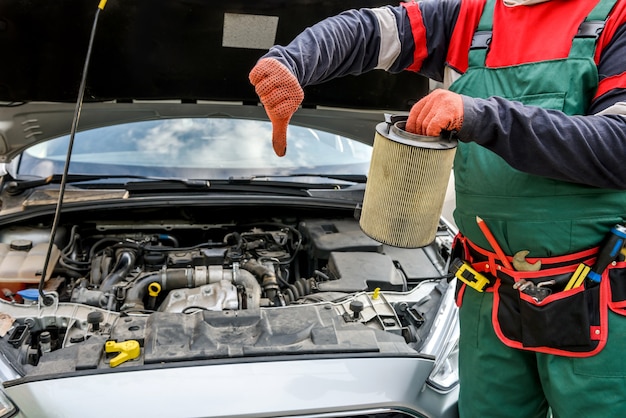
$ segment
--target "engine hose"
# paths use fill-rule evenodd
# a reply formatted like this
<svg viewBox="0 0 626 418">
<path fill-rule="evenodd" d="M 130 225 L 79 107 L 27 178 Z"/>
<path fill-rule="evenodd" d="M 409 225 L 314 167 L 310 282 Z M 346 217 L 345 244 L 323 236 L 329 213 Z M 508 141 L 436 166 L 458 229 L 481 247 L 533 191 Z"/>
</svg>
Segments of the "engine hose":
<svg viewBox="0 0 626 418">
<path fill-rule="evenodd" d="M 163 271 L 150 273 L 138 279 L 128 291 L 125 300 L 122 310 L 130 309 L 133 310 L 144 310 L 144 299 L 148 291 L 149 284 L 156 282 L 160 285 L 162 290 L 168 290 L 194 287 L 194 270 L 186 268 L 177 268 Z"/>
<path fill-rule="evenodd" d="M 100 285 L 100 284 L 102 280 L 102 271 L 100 267 L 101 267 L 102 259 L 103 255 L 100 256 L 96 256 L 92 261 L 92 263 L 90 271 L 90 280 L 91 284 L 96 285 Z"/>
<path fill-rule="evenodd" d="M 104 292 L 111 290 L 113 286 L 125 278 L 134 266 L 136 256 L 134 251 L 127 250 L 123 250 L 118 255 L 116 264 L 111 272 L 107 277 L 103 279 L 100 290 Z"/>
<path fill-rule="evenodd" d="M 292 303 L 303 297 L 308 295 L 312 293 L 315 288 L 316 284 L 315 279 L 311 278 L 307 279 L 302 278 L 295 280 L 294 284 L 289 285 L 283 292 L 284 299 L 286 304 Z"/>
<path fill-rule="evenodd" d="M 195 273 L 193 269 L 187 268 L 172 268 L 165 270 L 164 278 L 163 283 L 161 283 L 163 290 L 169 290 L 183 288 L 190 288 L 196 286 L 194 276 Z"/>
<path fill-rule="evenodd" d="M 241 249 L 242 247 L 243 241 L 241 236 L 242 235 L 237 232 L 231 232 L 233 233 L 226 234 L 224 237 L 223 242 L 228 245 L 232 245 L 232 241 L 234 241 L 230 238 L 234 238 L 236 249 Z"/>
<path fill-rule="evenodd" d="M 185 268 L 169 269 L 164 271 L 151 273 L 138 279 L 128 291 L 126 297 L 122 310 L 131 311 L 145 311 L 144 299 L 148 292 L 148 288 L 150 284 L 155 282 L 159 283 L 162 289 L 167 291 L 175 289 L 196 287 L 195 272 L 193 269 Z M 260 307 L 261 297 L 261 288 L 255 277 L 248 271 L 240 269 L 235 276 L 233 281 L 236 285 L 240 285 L 245 289 L 246 297 L 244 306 L 248 309 Z"/>
<path fill-rule="evenodd" d="M 170 241 L 175 248 L 179 247 L 179 241 L 174 236 L 167 234 L 160 234 L 156 237 L 160 240 L 163 241 Z"/>
<path fill-rule="evenodd" d="M 161 272 L 154 272 L 138 279 L 131 288 L 127 291 L 125 302 L 121 310 L 128 310 L 126 309 L 141 311 L 145 310 L 143 300 L 148 290 L 149 285 L 154 282 L 161 282 Z"/>
<path fill-rule="evenodd" d="M 256 278 L 248 271 L 244 269 L 238 269 L 237 273 L 234 278 L 234 283 L 243 286 L 246 292 L 246 299 L 242 303 L 242 308 L 248 309 L 252 309 L 260 307 L 261 297 L 261 288 Z"/>
<path fill-rule="evenodd" d="M 245 271 L 247 271 L 254 275 L 257 279 L 261 280 L 263 290 L 265 291 L 267 297 L 272 301 L 277 296 L 279 289 L 278 281 L 276 277 L 275 272 L 272 268 L 266 266 L 260 263 L 255 259 L 251 259 L 241 264 L 241 268 Z"/>
<path fill-rule="evenodd" d="M 264 265 L 260 263 L 255 259 L 249 259 L 241 264 L 241 268 L 248 271 L 254 275 L 261 279 L 262 278 L 267 275 L 274 276 L 274 271 Z"/>
</svg>

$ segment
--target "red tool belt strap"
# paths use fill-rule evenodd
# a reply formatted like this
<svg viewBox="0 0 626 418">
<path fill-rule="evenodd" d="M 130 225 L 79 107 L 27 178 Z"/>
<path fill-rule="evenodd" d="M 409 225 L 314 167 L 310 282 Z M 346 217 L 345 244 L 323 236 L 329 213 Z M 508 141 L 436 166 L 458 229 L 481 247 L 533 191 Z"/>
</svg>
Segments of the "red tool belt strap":
<svg viewBox="0 0 626 418">
<path fill-rule="evenodd" d="M 496 253 L 480 248 L 459 234 L 456 238 L 452 256 L 457 258 L 451 265 L 451 272 L 456 269 L 455 276 L 460 279 L 457 283 L 458 294 L 457 303 L 460 307 L 466 287 L 471 287 L 479 292 L 486 291 L 493 294 L 492 322 L 496 335 L 507 346 L 523 350 L 575 357 L 587 357 L 598 353 L 605 346 L 608 333 L 608 308 L 618 311 L 618 307 L 624 308 L 623 301 L 626 295 L 612 295 L 611 289 L 615 283 L 623 283 L 626 290 L 626 262 L 619 262 L 608 267 L 603 274 L 600 283 L 578 284 L 574 287 L 567 287 L 581 266 L 594 264 L 598 251 L 597 247 L 564 256 L 526 259 L 531 265 L 541 260 L 541 269 L 537 271 L 518 271 L 504 267 Z M 546 292 L 534 294 L 523 287 L 522 282 L 534 291 L 542 290 Z M 508 265 L 514 260 L 510 257 Z"/>
<path fill-rule="evenodd" d="M 510 278 L 517 280 L 539 277 L 543 276 L 543 270 L 554 269 L 563 269 L 563 273 L 571 271 L 572 266 L 578 266 L 580 263 L 593 264 L 599 248 L 595 247 L 578 252 L 561 256 L 549 257 L 529 257 L 525 260 L 531 264 L 541 261 L 541 270 L 534 272 L 529 272 L 517 271 L 505 268 L 496 253 L 482 248 L 478 246 L 459 233 L 455 238 L 454 247 L 461 246 L 462 252 L 460 253 L 463 260 L 467 261 L 476 271 L 483 273 L 488 273 L 495 277 L 499 277 L 503 274 Z M 507 256 L 508 261 L 512 264 L 513 256 Z M 494 284 L 492 281 L 489 286 Z"/>
</svg>

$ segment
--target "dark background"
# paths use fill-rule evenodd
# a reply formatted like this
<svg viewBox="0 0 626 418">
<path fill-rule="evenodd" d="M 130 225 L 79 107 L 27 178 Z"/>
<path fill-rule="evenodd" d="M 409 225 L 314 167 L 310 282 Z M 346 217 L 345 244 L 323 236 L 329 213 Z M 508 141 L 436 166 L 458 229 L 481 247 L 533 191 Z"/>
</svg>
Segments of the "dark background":
<svg viewBox="0 0 626 418">
<path fill-rule="evenodd" d="M 258 99 L 248 80 L 248 72 L 265 50 L 222 47 L 224 13 L 237 13 L 279 16 L 276 44 L 286 44 L 305 28 L 324 18 L 351 8 L 376 7 L 387 3 L 379 1 L 326 1 L 304 0 L 280 1 L 274 0 L 244 1 L 188 0 L 109 0 L 99 16 L 84 101 L 145 99 L 224 100 L 256 103 Z M 0 102 L 39 101 L 76 101 L 88 43 L 99 0 L 0 0 Z M 349 76 L 316 86 L 306 87 L 304 106 L 320 105 L 347 106 L 368 109 L 409 109 L 412 103 L 427 92 L 428 80 L 412 73 L 392 75 L 379 70 L 358 77 Z"/>
</svg>

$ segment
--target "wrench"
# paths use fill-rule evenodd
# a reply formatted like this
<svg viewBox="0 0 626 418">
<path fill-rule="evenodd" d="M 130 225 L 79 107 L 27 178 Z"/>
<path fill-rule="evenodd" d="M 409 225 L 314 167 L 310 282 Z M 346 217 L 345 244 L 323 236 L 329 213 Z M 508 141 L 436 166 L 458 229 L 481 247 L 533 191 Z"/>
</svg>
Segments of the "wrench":
<svg viewBox="0 0 626 418">
<path fill-rule="evenodd" d="M 529 250 L 522 250 L 514 254 L 513 259 L 513 267 L 518 271 L 537 271 L 541 269 L 541 260 L 537 260 L 536 262 L 531 264 L 526 260 L 526 256 L 529 254 Z"/>
</svg>

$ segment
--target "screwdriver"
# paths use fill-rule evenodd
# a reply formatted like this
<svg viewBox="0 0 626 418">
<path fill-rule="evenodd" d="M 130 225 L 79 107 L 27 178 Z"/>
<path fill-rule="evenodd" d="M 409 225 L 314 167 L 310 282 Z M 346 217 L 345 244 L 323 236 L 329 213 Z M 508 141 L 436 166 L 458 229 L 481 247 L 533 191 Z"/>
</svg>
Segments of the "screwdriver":
<svg viewBox="0 0 626 418">
<path fill-rule="evenodd" d="M 626 239 L 626 227 L 619 224 L 616 224 L 610 231 L 606 240 L 599 252 L 595 264 L 587 274 L 587 277 L 594 282 L 599 283 L 601 280 L 601 276 L 606 267 L 615 260 L 620 253 Z"/>
</svg>

